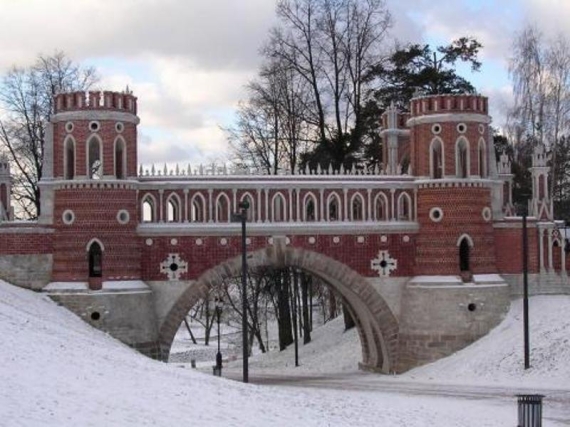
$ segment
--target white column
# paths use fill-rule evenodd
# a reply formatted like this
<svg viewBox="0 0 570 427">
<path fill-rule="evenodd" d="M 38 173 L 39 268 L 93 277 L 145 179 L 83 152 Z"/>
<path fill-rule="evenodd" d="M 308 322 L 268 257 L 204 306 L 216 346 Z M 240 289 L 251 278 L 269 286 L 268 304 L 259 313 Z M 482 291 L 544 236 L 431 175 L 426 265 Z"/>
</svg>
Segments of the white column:
<svg viewBox="0 0 570 427">
<path fill-rule="evenodd" d="M 561 238 L 560 248 L 561 252 L 561 273 L 566 273 L 566 269 L 565 262 L 566 264 L 565 257 L 565 239 L 562 235 Z"/>
<path fill-rule="evenodd" d="M 213 189 L 208 189 L 208 197 L 209 211 L 208 215 L 209 219 L 208 220 L 209 222 L 213 222 L 213 201 L 212 197 L 213 195 Z"/>
<path fill-rule="evenodd" d="M 257 194 L 257 198 L 258 214 L 257 222 L 261 222 L 262 221 L 261 217 L 262 213 L 261 207 L 262 209 L 261 198 L 261 189 L 259 188 L 256 189 Z"/>
<path fill-rule="evenodd" d="M 371 191 L 373 191 L 369 188 L 368 190 L 367 188 L 367 220 L 370 221 L 372 220 L 372 215 L 371 196 Z"/>
<path fill-rule="evenodd" d="M 553 248 L 552 233 L 550 229 L 548 229 L 548 255 L 549 271 L 553 271 Z"/>
<path fill-rule="evenodd" d="M 539 241 L 539 256 L 540 268 L 540 272 L 544 272 L 544 230 L 541 228 L 538 229 Z"/>
<path fill-rule="evenodd" d="M 184 222 L 188 222 L 189 221 L 188 214 L 188 196 L 189 190 L 190 189 L 186 188 L 183 190 L 184 194 Z"/>
<path fill-rule="evenodd" d="M 414 188 L 414 213 L 413 217 L 416 222 L 418 220 L 417 207 L 417 196 L 418 192 L 417 188 Z"/>
<path fill-rule="evenodd" d="M 160 223 L 164 222 L 163 210 L 163 197 L 164 191 L 165 190 L 161 189 L 159 191 L 159 216 L 160 214 L 159 221 Z"/>
<path fill-rule="evenodd" d="M 292 194 L 293 190 L 291 189 L 288 190 L 289 194 L 288 202 L 289 206 L 289 216 L 288 221 L 291 222 L 293 221 L 293 201 Z"/>
<path fill-rule="evenodd" d="M 324 206 L 324 191 L 322 188 L 319 190 L 320 198 L 320 213 L 319 211 L 321 221 L 325 221 Z"/>
<path fill-rule="evenodd" d="M 232 189 L 233 199 L 233 208 L 230 209 L 230 212 L 236 212 L 238 211 L 237 196 L 237 189 L 233 188 L 235 189 Z"/>
<path fill-rule="evenodd" d="M 265 195 L 265 222 L 267 222 L 270 220 L 269 211 L 269 207 L 268 194 L 269 190 L 266 188 L 264 189 Z"/>
<path fill-rule="evenodd" d="M 396 217 L 395 212 L 395 189 L 393 188 L 390 189 L 391 197 L 391 220 L 395 220 Z"/>
<path fill-rule="evenodd" d="M 298 188 L 295 189 L 296 195 L 296 222 L 298 222 L 301 220 L 300 215 L 300 189 Z"/>
<path fill-rule="evenodd" d="M 348 221 L 350 217 L 349 218 L 348 203 L 347 195 L 348 189 L 346 188 L 343 189 L 344 206 L 344 210 L 343 221 Z"/>
</svg>

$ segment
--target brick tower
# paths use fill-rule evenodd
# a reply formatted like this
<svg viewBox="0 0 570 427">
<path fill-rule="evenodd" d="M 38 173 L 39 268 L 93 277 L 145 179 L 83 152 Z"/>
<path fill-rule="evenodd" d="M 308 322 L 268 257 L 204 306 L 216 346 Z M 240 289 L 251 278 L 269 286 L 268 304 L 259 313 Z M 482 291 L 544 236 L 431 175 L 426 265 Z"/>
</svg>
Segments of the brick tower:
<svg viewBox="0 0 570 427">
<path fill-rule="evenodd" d="M 137 115 L 137 99 L 131 93 L 103 92 L 77 92 L 57 95 L 46 150 L 46 174 L 41 184 L 42 198 L 42 213 L 40 221 L 45 224 L 52 224 L 55 230 L 54 241 L 53 282 L 88 282 L 90 289 L 99 289 L 104 281 L 119 281 L 140 279 L 140 250 L 136 233 L 137 222 L 137 126 L 139 122 Z"/>
<path fill-rule="evenodd" d="M 473 274 L 496 272 L 496 266 L 492 217 L 492 193 L 495 182 L 489 178 L 490 159 L 494 159 L 493 147 L 490 140 L 487 98 L 474 95 L 438 95 L 415 98 L 411 103 L 410 134 L 411 164 L 418 183 L 417 210 L 421 232 L 418 238 L 416 275 L 459 275 L 466 281 L 470 281 Z"/>
</svg>

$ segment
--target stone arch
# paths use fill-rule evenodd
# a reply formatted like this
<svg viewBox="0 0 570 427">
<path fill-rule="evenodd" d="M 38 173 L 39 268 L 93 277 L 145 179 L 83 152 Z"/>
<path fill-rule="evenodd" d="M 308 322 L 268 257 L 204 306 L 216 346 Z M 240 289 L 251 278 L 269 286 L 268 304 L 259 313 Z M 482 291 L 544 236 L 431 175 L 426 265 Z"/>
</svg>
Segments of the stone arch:
<svg viewBox="0 0 570 427">
<path fill-rule="evenodd" d="M 386 373 L 397 371 L 398 361 L 397 357 L 398 351 L 399 327 L 396 318 L 383 298 L 377 293 L 366 279 L 342 263 L 319 253 L 286 245 L 284 240 L 278 239 L 273 245 L 248 254 L 248 268 L 255 268 L 265 266 L 298 268 L 322 279 L 339 292 L 347 303 L 354 317 L 362 348 L 362 357 L 361 368 Z M 159 329 L 159 341 L 162 360 L 167 360 L 175 333 L 188 312 L 198 301 L 206 296 L 209 289 L 227 278 L 240 276 L 241 268 L 241 255 L 230 259 L 206 271 L 188 288 L 180 296 L 166 315 Z"/>
</svg>

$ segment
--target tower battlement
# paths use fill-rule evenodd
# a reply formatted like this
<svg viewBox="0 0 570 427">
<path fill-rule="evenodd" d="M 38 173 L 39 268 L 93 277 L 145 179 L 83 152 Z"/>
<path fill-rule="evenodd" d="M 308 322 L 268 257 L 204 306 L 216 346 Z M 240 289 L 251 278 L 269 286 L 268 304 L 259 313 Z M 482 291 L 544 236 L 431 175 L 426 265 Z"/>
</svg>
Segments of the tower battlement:
<svg viewBox="0 0 570 427">
<path fill-rule="evenodd" d="M 435 95 L 423 96 L 412 99 L 410 106 L 411 116 L 414 117 L 428 115 L 447 113 L 471 113 L 488 115 L 488 98 L 484 96 L 468 94 L 459 94 L 457 95 L 449 94 L 443 95 Z"/>
<path fill-rule="evenodd" d="M 127 92 L 99 91 L 61 93 L 54 96 L 54 114 L 68 111 L 85 110 L 109 110 L 129 112 L 136 115 L 137 113 L 137 98 L 127 90 Z"/>
</svg>

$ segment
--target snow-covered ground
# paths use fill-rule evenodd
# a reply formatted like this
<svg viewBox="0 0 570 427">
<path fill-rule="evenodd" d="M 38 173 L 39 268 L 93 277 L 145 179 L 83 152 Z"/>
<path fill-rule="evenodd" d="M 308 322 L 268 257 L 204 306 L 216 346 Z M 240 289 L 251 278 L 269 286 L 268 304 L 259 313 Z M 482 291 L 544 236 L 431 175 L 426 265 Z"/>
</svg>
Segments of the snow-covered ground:
<svg viewBox="0 0 570 427">
<path fill-rule="evenodd" d="M 369 391 L 273 387 L 238 383 L 171 364 L 153 361 L 140 355 L 101 332 L 94 330 L 72 314 L 51 302 L 46 296 L 19 289 L 0 281 L 0 426 L 167 426 L 191 425 L 210 426 L 355 426 L 505 426 L 516 425 L 516 403 L 514 399 L 472 399 L 408 395 L 397 392 L 384 392 L 381 387 Z M 481 377 L 480 371 L 485 369 L 482 362 L 469 361 L 474 371 L 459 370 L 468 358 L 465 352 L 455 357 L 455 362 L 443 361 L 410 373 L 403 380 L 436 378 L 442 381 L 457 374 L 467 378 Z M 337 352 L 313 360 L 305 349 L 301 361 L 307 371 L 310 366 L 326 367 L 335 360 L 332 370 L 344 367 L 337 361 L 360 347 L 357 336 L 352 332 L 340 336 L 347 338 L 336 346 Z M 516 361 L 498 363 L 509 356 L 489 348 L 475 350 L 481 360 L 488 354 L 488 369 L 494 369 L 511 382 L 522 376 L 513 366 Z M 541 358 L 550 361 L 550 371 L 567 376 L 568 368 L 554 364 L 569 365 L 568 348 L 561 345 L 552 344 L 551 350 L 562 354 Z M 533 381 L 544 378 L 544 385 L 557 384 L 545 370 L 527 376 Z M 568 332 L 569 300 L 561 298 L 567 306 L 558 309 Z M 269 363 L 252 361 L 252 372 L 263 367 L 268 368 Z M 556 317 L 556 308 L 545 300 L 546 311 Z M 549 421 L 544 426 L 563 426 L 565 422 Z M 559 337 L 563 337 L 565 326 L 561 323 Z M 315 347 L 320 340 L 315 329 Z M 348 349 L 339 350 L 346 340 Z M 489 374 L 490 381 L 501 376 Z M 367 378 L 378 378 L 370 374 Z"/>
</svg>

